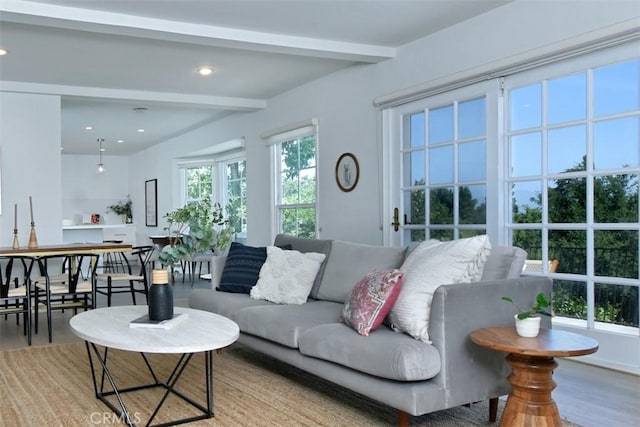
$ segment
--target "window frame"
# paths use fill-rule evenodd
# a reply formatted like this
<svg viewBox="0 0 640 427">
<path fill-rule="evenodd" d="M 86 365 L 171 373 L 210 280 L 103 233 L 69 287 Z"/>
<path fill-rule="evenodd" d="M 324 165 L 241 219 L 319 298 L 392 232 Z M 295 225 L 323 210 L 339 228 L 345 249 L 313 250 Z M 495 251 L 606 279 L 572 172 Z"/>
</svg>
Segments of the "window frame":
<svg viewBox="0 0 640 427">
<path fill-rule="evenodd" d="M 638 57 L 637 43 L 640 33 L 637 29 L 632 32 L 610 33 L 598 38 L 586 36 L 573 45 L 563 44 L 559 47 L 550 46 L 543 49 L 543 54 L 536 57 L 535 51 L 521 62 L 512 65 L 501 63 L 493 68 L 485 68 L 484 74 L 467 73 L 466 77 L 447 81 L 443 79 L 431 84 L 427 83 L 415 88 L 412 92 L 402 91 L 377 98 L 374 102 L 381 110 L 383 179 L 381 183 L 383 200 L 382 221 L 384 244 L 391 246 L 396 243 L 392 229 L 393 217 L 393 207 L 398 205 L 394 196 L 399 190 L 398 178 L 393 173 L 393 163 L 400 164 L 396 153 L 402 142 L 401 134 L 402 128 L 399 113 L 407 110 L 407 106 L 428 96 L 434 96 L 494 78 L 498 81 L 500 76 L 504 76 L 514 84 L 526 77 L 526 73 L 547 69 L 546 79 L 605 64 L 610 64 Z M 505 134 L 505 100 L 500 90 L 497 103 L 500 113 L 496 119 L 499 144 L 489 144 L 486 158 L 489 166 L 488 177 L 487 204 L 497 206 L 498 210 L 494 216 L 487 215 L 487 233 L 494 245 L 509 245 L 511 240 L 507 224 L 511 208 L 507 178 L 509 155 L 507 151 Z M 587 357 L 589 362 L 616 369 L 633 370 L 637 367 L 637 355 L 640 348 L 640 328 L 628 327 L 612 324 L 589 325 L 574 319 L 553 317 L 554 328 L 577 332 L 593 337 L 601 343 L 602 350 L 597 357 Z M 553 273 L 552 278 L 562 277 L 561 273 Z M 617 352 L 616 348 L 625 348 L 626 352 Z M 638 280 L 632 280 L 634 286 L 638 286 Z M 529 273 L 535 275 L 548 273 Z M 596 63 L 592 58 L 599 58 Z M 493 193 L 496 197 L 490 200 Z M 558 69 L 557 73 L 550 71 Z"/>
<path fill-rule="evenodd" d="M 315 212 L 314 237 L 318 239 L 320 231 L 318 223 L 319 213 L 319 181 L 318 177 L 319 165 L 318 157 L 319 149 L 319 138 L 318 121 L 314 118 L 271 131 L 265 132 L 261 135 L 270 149 L 271 198 L 272 202 L 271 211 L 271 235 L 273 240 L 277 234 L 285 232 L 282 229 L 282 211 L 286 208 L 313 208 Z M 281 167 L 282 163 L 281 152 L 282 144 L 291 141 L 299 141 L 308 136 L 314 136 L 315 162 L 315 202 L 309 203 L 296 203 L 282 204 L 282 198 L 281 175 L 282 171 Z"/>
<path fill-rule="evenodd" d="M 217 173 L 219 185 L 217 187 L 217 192 L 220 196 L 215 198 L 220 202 L 221 206 L 226 207 L 229 202 L 229 197 L 228 178 L 226 172 L 228 164 L 244 162 L 245 164 L 245 170 L 244 175 L 241 179 L 245 188 L 244 204 L 245 208 L 247 203 L 246 190 L 246 155 L 243 151 L 242 153 L 236 153 L 223 156 L 217 159 L 215 166 Z M 245 210 L 245 216 L 239 220 L 243 221 L 245 231 L 236 233 L 236 238 L 241 241 L 246 241 L 247 235 L 247 222 L 246 208 Z"/>
<path fill-rule="evenodd" d="M 492 185 L 498 180 L 500 169 L 494 161 L 499 155 L 499 146 L 496 142 L 499 137 L 497 123 L 499 102 L 498 97 L 499 81 L 493 80 L 476 84 L 409 103 L 384 111 L 383 116 L 383 125 L 388 131 L 383 142 L 385 146 L 384 151 L 387 155 L 383 157 L 383 204 L 390 208 L 383 210 L 384 224 L 391 224 L 394 220 L 392 212 L 394 208 L 398 208 L 401 230 L 406 231 L 414 229 L 437 230 L 451 228 L 454 233 L 454 239 L 458 239 L 461 231 L 476 230 L 480 226 L 484 228 L 492 241 L 499 241 L 501 237 L 500 229 L 488 219 L 500 216 L 503 210 L 498 203 L 498 189 Z M 451 144 L 456 146 L 454 150 L 454 181 L 446 186 L 458 189 L 467 185 L 485 184 L 486 195 L 486 224 L 463 224 L 458 221 L 444 225 L 429 225 L 428 210 L 425 210 L 425 225 L 416 226 L 405 224 L 403 219 L 405 214 L 402 192 L 412 189 L 415 186 L 405 186 L 402 180 L 405 172 L 403 155 L 416 149 L 412 147 L 407 148 L 403 145 L 406 131 L 405 118 L 420 112 L 427 114 L 431 106 L 438 106 L 447 103 L 459 103 L 474 99 L 485 96 L 486 127 L 484 136 L 486 159 L 486 171 L 484 179 L 470 182 L 460 182 L 458 174 L 458 145 L 468 143 L 469 139 L 456 138 Z M 406 245 L 410 243 L 402 236 L 403 232 L 394 232 L 392 227 L 385 225 L 384 244 L 393 246 Z M 429 156 L 425 155 L 425 180 L 428 173 Z M 443 186 L 437 184 L 422 186 L 426 188 L 438 188 Z M 437 147 L 442 144 L 426 145 L 421 148 Z M 454 195 L 454 204 L 458 201 L 457 190 Z M 400 165 L 399 169 L 391 173 L 395 165 Z M 394 195 L 394 187 L 400 191 Z"/>
<path fill-rule="evenodd" d="M 630 230 L 640 234 L 640 222 L 622 223 L 606 223 L 596 222 L 594 215 L 594 192 L 595 180 L 601 177 L 623 174 L 640 175 L 640 164 L 627 168 L 597 169 L 593 168 L 594 157 L 594 125 L 602 121 L 627 117 L 640 117 L 637 112 L 614 114 L 603 117 L 595 117 L 592 110 L 593 102 L 592 82 L 594 69 L 604 66 L 631 61 L 640 57 L 636 49 L 626 43 L 603 51 L 590 53 L 576 58 L 522 72 L 505 79 L 504 84 L 505 95 L 503 115 L 505 119 L 503 145 L 506 149 L 505 164 L 505 188 L 502 197 L 505 201 L 509 200 L 512 183 L 540 180 L 543 203 L 541 223 L 516 224 L 512 220 L 511 203 L 506 204 L 505 221 L 503 225 L 507 238 L 507 245 L 511 241 L 514 230 L 541 230 L 541 257 L 544 268 L 541 274 L 550 275 L 558 280 L 585 282 L 587 309 L 586 319 L 577 319 L 565 317 L 554 317 L 554 324 L 564 324 L 596 331 L 614 331 L 621 334 L 638 335 L 640 330 L 638 327 L 627 326 L 595 321 L 595 286 L 599 284 L 640 287 L 640 279 L 599 276 L 595 274 L 595 233 L 600 230 L 608 231 Z M 565 122 L 561 124 L 546 124 L 546 90 L 547 82 L 554 79 L 573 75 L 578 73 L 586 73 L 587 92 L 586 96 L 587 110 L 584 119 Z M 584 171 L 555 173 L 548 172 L 548 131 L 566 128 L 570 125 L 584 125 L 586 130 L 586 167 Z M 586 209 L 584 222 L 568 223 L 553 222 L 549 219 L 548 198 L 549 184 L 557 179 L 585 178 Z M 586 269 L 584 274 L 556 273 L 548 273 L 549 249 L 549 231 L 579 230 L 585 232 Z M 510 106 L 509 91 L 540 82 L 542 90 L 542 121 L 539 127 L 512 131 L 509 124 Z M 541 129 L 542 162 L 540 174 L 512 177 L 509 173 L 511 155 L 509 137 L 530 131 L 534 129 Z"/>
<path fill-rule="evenodd" d="M 186 172 L 188 169 L 197 168 L 205 166 L 211 167 L 212 185 L 212 190 L 211 199 L 215 200 L 215 161 L 211 158 L 197 159 L 199 160 L 183 161 L 178 163 L 179 178 L 180 186 L 179 188 L 180 192 L 180 206 L 184 206 L 189 202 L 199 200 L 197 199 L 189 200 L 187 193 L 187 176 Z"/>
<path fill-rule="evenodd" d="M 228 201 L 227 188 L 227 182 L 225 170 L 228 163 L 244 161 L 246 166 L 246 152 L 242 150 L 240 151 L 233 151 L 219 154 L 214 157 L 203 157 L 195 159 L 178 161 L 177 164 L 179 180 L 179 194 L 180 206 L 183 206 L 190 201 L 187 197 L 186 169 L 204 166 L 210 166 L 212 169 L 212 190 L 211 199 L 212 203 L 219 203 L 224 209 Z M 246 240 L 248 233 L 239 233 L 236 237 L 240 240 Z M 248 225 L 248 220 L 245 215 L 244 222 Z"/>
</svg>

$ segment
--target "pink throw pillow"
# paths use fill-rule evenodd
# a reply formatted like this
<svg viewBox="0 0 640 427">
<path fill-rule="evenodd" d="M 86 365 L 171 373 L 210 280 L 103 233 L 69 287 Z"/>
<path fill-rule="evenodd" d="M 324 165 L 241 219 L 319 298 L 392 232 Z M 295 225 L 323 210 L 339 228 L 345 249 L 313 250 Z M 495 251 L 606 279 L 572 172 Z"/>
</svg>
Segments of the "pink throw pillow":
<svg viewBox="0 0 640 427">
<path fill-rule="evenodd" d="M 349 298 L 345 301 L 341 315 L 343 321 L 354 329 L 363 336 L 367 336 L 381 324 L 395 302 L 399 294 L 402 284 L 403 273 L 396 269 L 391 271 L 381 271 L 375 270 L 369 273 L 356 284 L 352 290 Z"/>
</svg>

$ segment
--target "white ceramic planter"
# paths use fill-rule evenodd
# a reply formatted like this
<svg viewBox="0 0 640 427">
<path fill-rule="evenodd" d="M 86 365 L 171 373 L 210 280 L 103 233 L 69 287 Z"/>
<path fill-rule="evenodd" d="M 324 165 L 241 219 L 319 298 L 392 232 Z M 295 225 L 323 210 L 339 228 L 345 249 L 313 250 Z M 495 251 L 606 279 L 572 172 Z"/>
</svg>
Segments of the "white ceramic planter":
<svg viewBox="0 0 640 427">
<path fill-rule="evenodd" d="M 539 333 L 541 318 L 539 317 L 531 317 L 523 319 L 518 319 L 516 314 L 515 317 L 514 315 L 515 321 L 516 330 L 519 336 L 524 337 L 536 337 Z"/>
</svg>

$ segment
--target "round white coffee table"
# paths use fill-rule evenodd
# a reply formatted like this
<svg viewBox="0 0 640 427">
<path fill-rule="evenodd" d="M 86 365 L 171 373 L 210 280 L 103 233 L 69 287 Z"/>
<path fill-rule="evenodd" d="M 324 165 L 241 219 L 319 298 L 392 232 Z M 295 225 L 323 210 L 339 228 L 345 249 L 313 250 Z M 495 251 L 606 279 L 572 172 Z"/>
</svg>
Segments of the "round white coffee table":
<svg viewBox="0 0 640 427">
<path fill-rule="evenodd" d="M 201 310 L 179 307 L 175 307 L 174 315 L 180 314 L 186 316 L 169 329 L 140 327 L 136 328 L 129 327 L 129 322 L 148 313 L 148 306 L 115 306 L 83 312 L 71 318 L 70 325 L 73 333 L 84 340 L 91 368 L 96 397 L 108 406 L 130 426 L 134 425 L 120 394 L 148 388 L 161 387 L 166 390 L 146 425 L 150 425 L 171 392 L 200 410 L 203 414 L 193 417 L 172 421 L 162 425 L 174 425 L 213 417 L 213 351 L 228 346 L 239 338 L 239 326 L 228 318 Z M 120 389 L 115 384 L 108 367 L 108 352 L 110 348 L 140 353 L 151 375 L 153 383 Z M 194 400 L 174 387 L 194 353 L 205 352 L 205 372 L 206 406 Z M 165 381 L 159 381 L 144 353 L 181 354 L 172 375 Z M 117 408 L 107 397 L 115 395 L 121 408 Z M 112 390 L 105 389 L 104 376 L 109 380 Z M 95 358 L 99 362 L 98 369 L 94 365 Z M 104 348 L 101 352 L 97 346 Z"/>
</svg>

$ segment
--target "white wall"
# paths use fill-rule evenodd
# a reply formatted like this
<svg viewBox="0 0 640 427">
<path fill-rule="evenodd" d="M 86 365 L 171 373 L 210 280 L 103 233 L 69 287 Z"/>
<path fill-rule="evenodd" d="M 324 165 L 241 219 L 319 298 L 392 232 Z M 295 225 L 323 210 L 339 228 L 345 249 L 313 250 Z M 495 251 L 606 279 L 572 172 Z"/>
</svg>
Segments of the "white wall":
<svg viewBox="0 0 640 427">
<path fill-rule="evenodd" d="M 107 207 L 125 200 L 129 192 L 130 183 L 129 176 L 129 159 L 125 157 L 113 156 L 102 156 L 105 169 L 102 173 L 97 173 L 98 153 L 98 147 L 96 144 L 96 155 L 62 155 L 62 216 L 66 219 L 75 220 L 77 215 L 96 213 L 101 214 L 101 222 L 105 224 L 121 224 L 122 220 L 120 216 L 107 212 Z M 134 223 L 144 222 L 144 206 L 139 204 L 132 206 Z"/>
<path fill-rule="evenodd" d="M 61 217 L 61 206 L 62 200 L 61 187 L 60 134 L 61 125 L 60 100 L 58 96 L 6 93 L 0 91 L 0 152 L 2 213 L 0 217 L 0 246 L 11 246 L 13 239 L 14 217 L 14 204 L 18 203 L 18 219 L 19 241 L 22 246 L 27 246 L 30 228 L 29 196 L 32 196 L 37 239 L 39 244 L 54 244 L 62 241 Z"/>
</svg>

